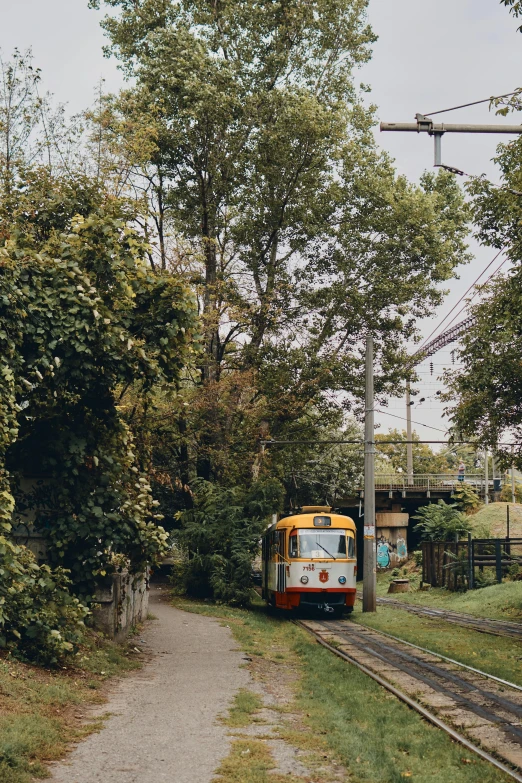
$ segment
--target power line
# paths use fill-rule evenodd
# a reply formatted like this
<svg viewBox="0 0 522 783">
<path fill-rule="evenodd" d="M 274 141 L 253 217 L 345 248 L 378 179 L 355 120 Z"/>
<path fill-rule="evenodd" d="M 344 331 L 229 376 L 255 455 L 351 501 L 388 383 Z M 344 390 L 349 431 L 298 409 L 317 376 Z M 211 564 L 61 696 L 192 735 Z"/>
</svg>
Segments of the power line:
<svg viewBox="0 0 522 783">
<path fill-rule="evenodd" d="M 421 346 L 416 353 L 420 353 L 430 339 L 444 323 L 474 287 L 480 279 L 496 260 L 505 248 L 501 248 L 494 257 L 461 297 L 450 311 L 436 326 L 427 338 L 426 338 Z"/>
<path fill-rule="evenodd" d="M 439 428 L 428 425 L 412 420 L 412 423 L 416 424 L 419 426 L 425 427 L 441 432 L 446 433 L 446 431 Z M 380 409 L 376 409 L 376 412 L 383 414 L 406 421 L 407 421 L 406 417 L 401 416 L 389 413 Z"/>
<path fill-rule="evenodd" d="M 467 308 L 470 303 L 471 303 L 478 293 L 477 290 L 470 299 L 453 318 L 451 322 L 447 325 L 446 330 L 448 330 L 461 313 Z M 506 257 L 497 268 L 489 277 L 484 284 L 487 284 L 500 270 L 504 264 L 508 259 Z"/>
<path fill-rule="evenodd" d="M 493 101 L 502 98 L 509 97 L 518 93 L 520 91 L 516 90 L 507 94 L 496 96 L 465 104 L 442 110 L 426 113 L 422 116 L 432 116 L 436 114 L 444 113 L 476 105 Z"/>
</svg>

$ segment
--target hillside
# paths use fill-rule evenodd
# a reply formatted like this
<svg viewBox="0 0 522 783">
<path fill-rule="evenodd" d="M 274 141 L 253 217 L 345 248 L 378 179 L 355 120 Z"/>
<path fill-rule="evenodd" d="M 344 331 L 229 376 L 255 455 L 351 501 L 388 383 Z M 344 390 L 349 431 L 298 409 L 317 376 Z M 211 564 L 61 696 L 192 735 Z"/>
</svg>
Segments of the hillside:
<svg viewBox="0 0 522 783">
<path fill-rule="evenodd" d="M 474 535 L 484 535 L 486 527 L 490 529 L 492 537 L 506 537 L 506 508 L 508 504 L 504 502 L 499 502 L 483 506 L 472 518 L 474 525 L 474 529 L 478 531 Z M 517 537 L 522 538 L 522 504 L 510 504 L 510 537 Z"/>
</svg>

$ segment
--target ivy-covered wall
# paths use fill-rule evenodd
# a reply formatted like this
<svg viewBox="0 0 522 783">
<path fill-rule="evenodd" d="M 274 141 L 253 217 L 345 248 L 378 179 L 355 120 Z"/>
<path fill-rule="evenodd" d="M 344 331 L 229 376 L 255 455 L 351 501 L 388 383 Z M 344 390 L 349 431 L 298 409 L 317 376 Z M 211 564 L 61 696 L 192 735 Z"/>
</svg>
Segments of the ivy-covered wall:
<svg viewBox="0 0 522 783">
<path fill-rule="evenodd" d="M 186 284 L 168 273 L 158 273 L 145 263 L 146 244 L 123 217 L 121 205 L 108 201 L 87 215 L 72 217 L 61 230 L 50 230 L 40 242 L 33 232 L 29 241 L 20 226 L 11 232 L 0 254 L 0 521 L 7 532 L 15 506 L 37 508 L 36 526 L 45 533 L 51 564 L 69 568 L 76 591 L 92 596 L 97 580 L 122 565 L 137 573 L 161 552 L 167 536 L 161 526 L 142 455 L 137 455 L 131 430 L 123 418 L 118 405 L 123 391 L 132 388 L 143 406 L 156 388 L 175 385 L 182 367 L 192 358 L 196 318 L 194 304 Z M 31 493 L 22 490 L 24 476 L 44 478 Z"/>
</svg>

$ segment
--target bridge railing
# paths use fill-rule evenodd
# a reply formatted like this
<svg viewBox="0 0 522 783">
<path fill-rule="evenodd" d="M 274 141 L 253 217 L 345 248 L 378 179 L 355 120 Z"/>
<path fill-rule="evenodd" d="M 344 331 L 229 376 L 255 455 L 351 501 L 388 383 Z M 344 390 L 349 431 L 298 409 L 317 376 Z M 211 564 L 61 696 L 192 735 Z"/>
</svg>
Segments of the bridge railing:
<svg viewBox="0 0 522 783">
<path fill-rule="evenodd" d="M 449 489 L 457 487 L 460 482 L 457 473 L 448 473 L 446 474 L 415 474 L 411 477 L 406 474 L 375 474 L 375 486 L 377 490 L 395 490 L 420 489 L 424 490 L 439 489 Z M 485 478 L 483 474 L 466 474 L 464 479 L 467 483 L 480 488 L 484 487 Z M 488 483 L 493 487 L 493 483 L 491 479 Z"/>
</svg>

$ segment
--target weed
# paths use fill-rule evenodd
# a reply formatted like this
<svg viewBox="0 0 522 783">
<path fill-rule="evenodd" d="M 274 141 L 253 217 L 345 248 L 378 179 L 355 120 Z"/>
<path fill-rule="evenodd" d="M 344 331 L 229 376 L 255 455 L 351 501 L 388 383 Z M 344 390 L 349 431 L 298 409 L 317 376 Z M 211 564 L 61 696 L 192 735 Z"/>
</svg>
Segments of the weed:
<svg viewBox="0 0 522 783">
<path fill-rule="evenodd" d="M 252 718 L 255 713 L 262 708 L 263 704 L 259 696 L 251 691 L 242 688 L 235 696 L 233 705 L 229 710 L 229 716 L 222 721 L 227 725 L 235 728 L 244 727 L 248 725 L 252 722 Z"/>
</svg>

